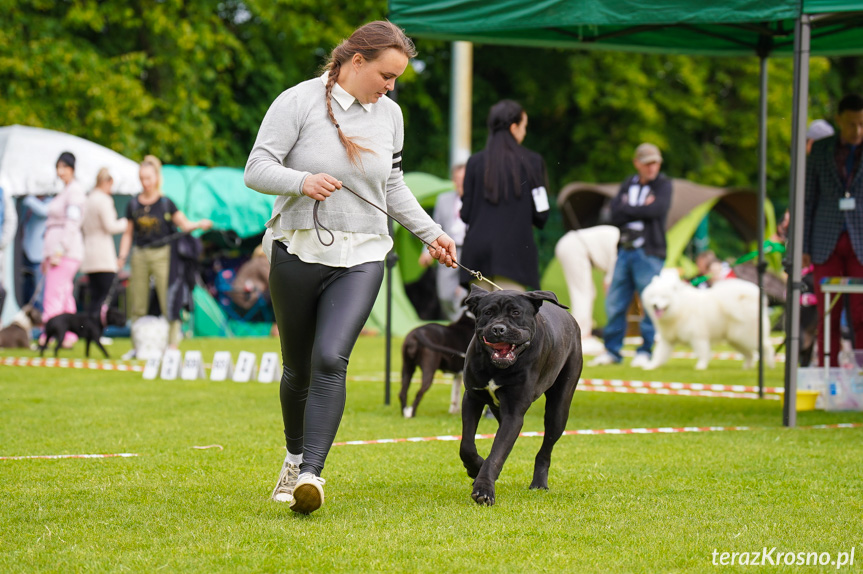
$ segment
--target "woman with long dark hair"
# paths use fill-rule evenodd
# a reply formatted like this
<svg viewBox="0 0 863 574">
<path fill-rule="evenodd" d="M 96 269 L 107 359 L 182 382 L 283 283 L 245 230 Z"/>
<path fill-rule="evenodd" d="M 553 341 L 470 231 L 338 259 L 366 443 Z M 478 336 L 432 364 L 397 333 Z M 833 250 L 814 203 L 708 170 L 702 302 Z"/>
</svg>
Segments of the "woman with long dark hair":
<svg viewBox="0 0 863 574">
<path fill-rule="evenodd" d="M 377 297 L 384 271 L 383 261 L 392 246 L 385 214 L 371 205 L 387 211 L 428 243 L 431 256 L 452 267 L 457 257 L 454 241 L 426 214 L 404 182 L 401 163 L 404 128 L 401 108 L 386 96 L 416 53 L 412 42 L 399 27 L 381 20 L 362 26 L 332 51 L 325 74 L 298 84 L 279 95 L 266 114 L 245 168 L 246 186 L 277 197 L 268 227 L 272 234 L 271 242 L 269 287 L 281 343 L 283 367 L 280 396 L 287 452 L 272 498 L 289 504 L 292 511 L 307 514 L 321 507 L 324 500 L 322 471 L 342 418 L 346 399 L 346 374 L 349 357 Z"/>
<path fill-rule="evenodd" d="M 43 244 L 44 250 L 42 269 L 44 274 L 43 317 L 44 322 L 60 314 L 77 312 L 77 306 L 74 295 L 74 280 L 84 255 L 83 235 L 81 229 L 83 208 L 86 198 L 84 189 L 75 177 L 76 158 L 71 152 L 62 152 L 55 164 L 57 176 L 63 183 L 63 190 L 48 204 L 48 214 Z M 64 347 L 71 347 L 77 340 L 77 336 L 71 333 L 67 333 L 62 343 Z"/>
<path fill-rule="evenodd" d="M 463 246 L 462 264 L 467 268 L 479 270 L 502 288 L 520 290 L 539 289 L 538 251 L 533 236 L 533 225 L 541 229 L 548 219 L 549 211 L 545 162 L 541 156 L 521 145 L 526 135 L 528 115 L 516 101 L 502 100 L 491 107 L 488 119 L 489 134 L 486 147 L 469 158 L 466 169 L 461 217 L 468 227 Z M 470 282 L 470 275 L 463 269 L 461 275 L 462 283 Z"/>
</svg>

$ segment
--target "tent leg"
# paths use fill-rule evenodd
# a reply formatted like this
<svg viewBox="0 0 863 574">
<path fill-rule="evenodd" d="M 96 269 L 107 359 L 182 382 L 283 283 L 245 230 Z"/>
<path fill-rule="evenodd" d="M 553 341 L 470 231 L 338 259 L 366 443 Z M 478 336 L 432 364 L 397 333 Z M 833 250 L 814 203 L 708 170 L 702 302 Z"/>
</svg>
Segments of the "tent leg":
<svg viewBox="0 0 863 574">
<path fill-rule="evenodd" d="M 384 405 L 389 406 L 391 401 L 391 357 L 392 335 L 392 272 L 397 262 L 398 258 L 394 246 L 387 255 L 385 261 L 386 289 L 386 313 L 385 336 L 385 372 L 384 395 Z M 392 219 L 387 219 L 390 237 L 394 237 Z"/>
<path fill-rule="evenodd" d="M 758 225 L 758 258 L 757 273 L 759 294 L 758 315 L 759 319 L 758 324 L 759 357 L 758 366 L 758 377 L 759 397 L 764 398 L 764 331 L 763 318 L 765 313 L 764 296 L 764 275 L 766 268 L 764 258 L 765 210 L 764 206 L 766 199 L 767 115 L 767 98 L 768 78 L 767 59 L 766 55 L 760 55 L 760 62 L 759 127 L 759 170 Z"/>
<path fill-rule="evenodd" d="M 472 100 L 473 44 L 469 42 L 457 41 L 451 44 L 452 61 L 451 66 L 450 107 L 450 156 L 449 161 L 450 169 L 457 165 L 465 163 L 471 151 Z"/>
<path fill-rule="evenodd" d="M 786 352 L 783 418 L 783 426 L 796 427 L 796 412 L 797 368 L 799 352 L 800 335 L 799 331 L 803 221 L 805 202 L 805 170 L 806 166 L 805 137 L 807 118 L 811 21 L 809 15 L 801 15 L 795 25 L 794 62 L 794 105 L 792 117 L 792 135 L 790 193 L 790 211 L 789 242 L 791 249 L 786 251 L 786 267 L 790 267 L 786 306 Z"/>
</svg>

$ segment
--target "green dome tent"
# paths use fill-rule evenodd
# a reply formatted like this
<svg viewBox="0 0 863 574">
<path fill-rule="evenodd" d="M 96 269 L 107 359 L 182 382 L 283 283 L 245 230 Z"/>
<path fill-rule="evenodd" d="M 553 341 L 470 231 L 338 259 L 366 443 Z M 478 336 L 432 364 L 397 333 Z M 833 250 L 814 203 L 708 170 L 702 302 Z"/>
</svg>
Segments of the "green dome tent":
<svg viewBox="0 0 863 574">
<path fill-rule="evenodd" d="M 712 211 L 728 220 L 731 226 L 749 246 L 757 242 L 757 193 L 753 190 L 742 188 L 720 188 L 701 185 L 684 179 L 674 179 L 672 202 L 666 223 L 667 254 L 665 266 L 670 267 L 685 265 L 684 251 L 700 222 Z M 557 202 L 567 231 L 594 226 L 602 222 L 602 213 L 607 204 L 618 193 L 619 183 L 596 183 L 574 182 L 565 186 L 558 195 Z M 559 262 L 555 259 L 545 270 L 542 281 L 543 288 L 554 290 L 564 304 L 568 304 L 568 293 Z M 776 220 L 772 205 L 768 199 L 765 204 L 765 236 L 775 234 Z M 601 297 L 603 292 L 600 276 L 597 303 L 601 315 Z M 776 259 L 772 265 L 777 266 L 781 263 Z"/>
</svg>

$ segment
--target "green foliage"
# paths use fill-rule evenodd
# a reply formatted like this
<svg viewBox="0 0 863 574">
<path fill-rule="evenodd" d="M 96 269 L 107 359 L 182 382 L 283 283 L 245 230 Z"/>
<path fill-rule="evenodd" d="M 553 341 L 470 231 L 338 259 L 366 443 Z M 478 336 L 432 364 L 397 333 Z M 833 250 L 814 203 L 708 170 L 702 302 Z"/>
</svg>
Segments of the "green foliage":
<svg viewBox="0 0 863 574">
<path fill-rule="evenodd" d="M 36 0 L 11 0 L 0 7 L 0 19 L 5 23 L 0 33 L 0 125 L 18 123 L 65 131 L 100 143 L 135 159 L 152 152 L 168 164 L 243 165 L 265 111 L 278 93 L 315 73 L 331 47 L 355 28 L 353 22 L 382 17 L 385 3 L 368 1 L 353 2 L 349 8 L 332 1 L 240 1 L 174 0 L 75 0 L 59 3 Z"/>
<path fill-rule="evenodd" d="M 93 140 L 136 160 L 152 152 L 167 163 L 243 166 L 268 106 L 281 91 L 318 73 L 332 48 L 361 23 L 386 16 L 386 0 L 225 0 L 217 3 L 210 0 L 5 0 L 0 7 L 0 125 L 19 123 L 64 131 Z M 522 102 L 531 117 L 525 144 L 546 157 L 553 194 L 569 181 L 619 181 L 632 171 L 631 152 L 640 141 L 651 140 L 664 149 L 666 173 L 710 185 L 754 187 L 757 183 L 759 68 L 758 58 L 715 58 L 478 45 L 474 49 L 473 150 L 482 149 L 486 138 L 485 118 L 491 105 L 504 97 Z M 399 81 L 397 98 L 405 113 L 406 127 L 405 169 L 448 176 L 450 69 L 450 44 L 417 38 L 419 58 Z M 787 204 L 792 95 L 792 59 L 769 59 L 767 191 L 779 211 Z M 811 116 L 832 119 L 838 99 L 846 92 L 863 89 L 856 58 L 813 59 L 810 72 Z M 551 257 L 553 245 L 564 230 L 557 212 L 539 237 L 543 266 Z"/>
</svg>

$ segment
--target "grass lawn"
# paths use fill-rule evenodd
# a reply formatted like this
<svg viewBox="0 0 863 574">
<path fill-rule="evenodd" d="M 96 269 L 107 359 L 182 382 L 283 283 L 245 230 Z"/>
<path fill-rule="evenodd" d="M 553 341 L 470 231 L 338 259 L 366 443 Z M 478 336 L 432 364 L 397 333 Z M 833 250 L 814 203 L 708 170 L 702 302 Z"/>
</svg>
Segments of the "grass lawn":
<svg viewBox="0 0 863 574">
<path fill-rule="evenodd" d="M 284 455 L 277 384 L 188 381 L 144 381 L 140 373 L 60 368 L 0 366 L 0 456 L 100 453 L 138 453 L 135 458 L 0 460 L 0 572 L 128 571 L 133 572 L 351 572 L 381 571 L 456 572 L 822 572 L 837 566 L 769 565 L 782 552 L 830 553 L 830 561 L 855 549 L 855 561 L 841 570 L 860 571 L 863 560 L 863 429 L 786 429 L 781 426 L 781 401 L 577 392 L 567 429 L 705 426 L 749 426 L 753 430 L 675 434 L 564 436 L 555 448 L 548 491 L 529 491 L 533 459 L 541 438 L 520 437 L 498 481 L 496 506 L 479 508 L 470 498 L 471 483 L 458 458 L 458 442 L 433 441 L 333 447 L 327 462 L 326 505 L 307 518 L 268 500 Z M 363 337 L 356 346 L 349 373 L 348 402 L 337 441 L 460 434 L 460 418 L 448 414 L 449 384 L 434 385 L 413 420 L 402 419 L 397 402 L 398 380 L 393 379 L 393 405 L 383 405 L 383 337 Z M 585 369 L 584 377 L 755 385 L 757 371 L 742 372 L 737 361 L 713 361 L 708 372 L 694 372 L 694 360 L 675 360 L 652 374 L 619 366 Z M 216 350 L 276 351 L 273 339 L 193 340 L 185 342 L 182 350 L 201 349 L 207 362 Z M 863 413 L 799 412 L 799 426 L 863 421 Z M 722 552 L 760 553 L 767 548 L 768 566 L 718 566 Z M 542 401 L 527 414 L 524 431 L 542 431 Z M 782 364 L 767 373 L 767 386 L 781 386 Z M 108 350 L 118 358 L 129 346 L 119 339 Z M 479 433 L 493 433 L 497 423 L 483 419 Z M 393 372 L 400 368 L 400 341 L 395 340 Z M 30 351 L 4 351 L 5 356 L 34 356 Z M 64 356 L 84 356 L 81 344 Z M 492 441 L 480 440 L 480 453 L 487 453 Z M 224 447 L 199 450 L 191 447 L 215 444 Z"/>
</svg>

